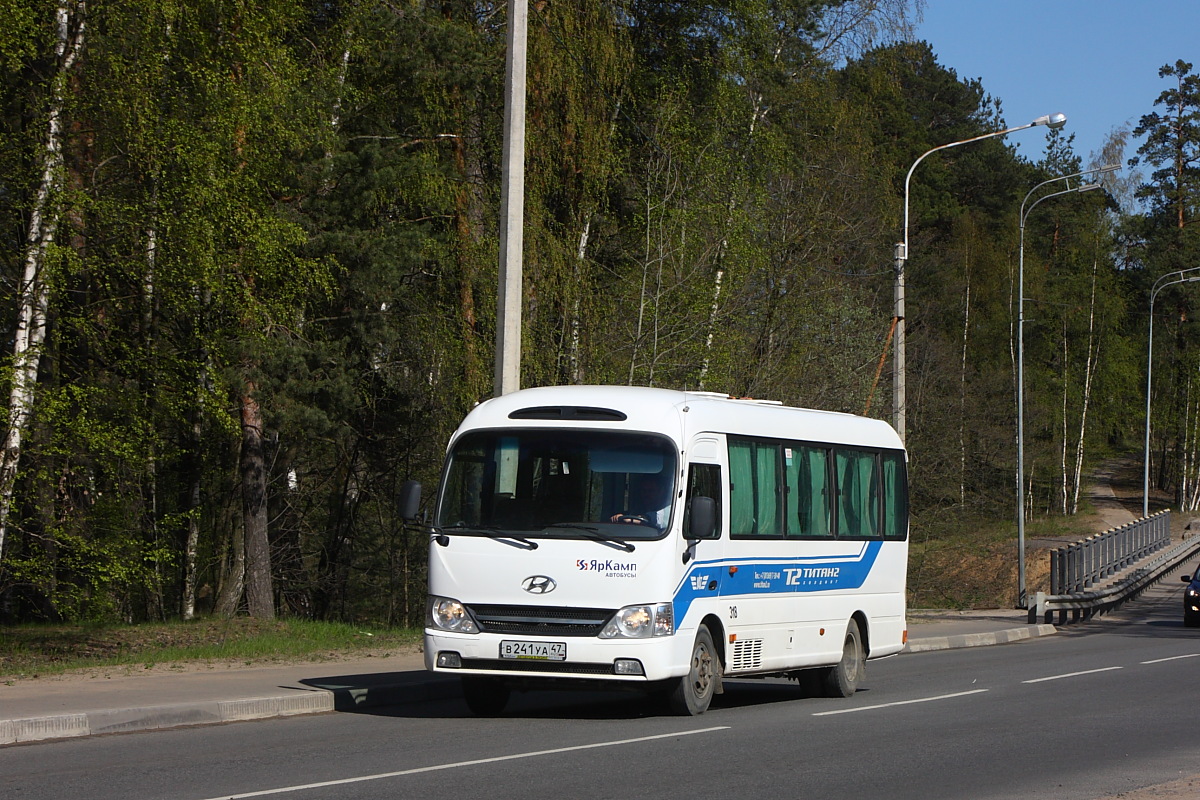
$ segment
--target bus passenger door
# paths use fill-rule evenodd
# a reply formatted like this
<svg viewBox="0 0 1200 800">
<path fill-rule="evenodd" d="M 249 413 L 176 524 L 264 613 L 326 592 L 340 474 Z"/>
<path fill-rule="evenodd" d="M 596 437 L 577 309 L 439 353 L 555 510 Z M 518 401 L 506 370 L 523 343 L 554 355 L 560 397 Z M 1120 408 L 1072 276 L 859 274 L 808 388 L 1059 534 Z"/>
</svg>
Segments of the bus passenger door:
<svg viewBox="0 0 1200 800">
<path fill-rule="evenodd" d="M 728 624 L 726 617 L 718 603 L 724 573 L 721 564 L 726 544 L 727 514 L 724 489 L 724 468 L 720 461 L 721 447 L 717 439 L 710 435 L 695 440 L 689 450 L 683 496 L 682 557 L 677 563 L 683 562 L 687 591 L 695 607 L 688 615 L 698 614 L 697 620 L 708 614 L 715 614 Z M 704 532 L 704 538 L 692 539 L 690 508 L 694 497 L 708 497 L 715 503 L 714 530 Z M 713 636 L 721 635 L 714 630 Z"/>
</svg>

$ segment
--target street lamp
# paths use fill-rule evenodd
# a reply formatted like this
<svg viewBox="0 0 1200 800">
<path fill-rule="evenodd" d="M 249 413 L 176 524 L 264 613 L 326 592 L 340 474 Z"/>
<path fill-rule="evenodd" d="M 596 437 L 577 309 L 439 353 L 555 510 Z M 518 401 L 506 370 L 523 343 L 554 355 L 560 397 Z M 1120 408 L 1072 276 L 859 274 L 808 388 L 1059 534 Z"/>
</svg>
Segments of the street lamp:
<svg viewBox="0 0 1200 800">
<path fill-rule="evenodd" d="M 1054 178 L 1039 183 L 1028 192 L 1020 206 L 1019 223 L 1018 333 L 1018 359 L 1017 392 L 1018 419 L 1017 432 L 1017 465 L 1016 488 L 1018 533 L 1018 607 L 1026 607 L 1026 581 L 1024 511 L 1024 341 L 1023 335 L 1024 315 L 1023 261 L 1025 225 L 1028 215 L 1038 203 L 1050 198 L 1072 193 L 1087 192 L 1101 187 L 1095 182 L 1070 187 L 1071 179 L 1091 174 L 1099 175 L 1120 169 L 1118 164 L 1104 166 Z M 1065 182 L 1068 188 L 1041 196 L 1026 208 L 1029 200 L 1040 188 L 1061 181 Z"/>
<path fill-rule="evenodd" d="M 1143 486 L 1143 518 L 1148 516 L 1149 453 L 1150 439 L 1150 407 L 1152 364 L 1153 321 L 1153 310 L 1155 298 L 1158 292 L 1166 286 L 1183 283 L 1200 281 L 1200 275 L 1188 274 L 1200 272 L 1200 267 L 1168 273 L 1157 280 L 1153 287 L 1150 295 L 1149 310 L 1148 349 L 1145 418 L 1144 479 Z"/>
<path fill-rule="evenodd" d="M 895 279 L 894 286 L 895 348 L 893 363 L 893 425 L 903 443 L 906 436 L 905 409 L 905 281 L 904 270 L 909 248 L 909 185 L 913 173 L 922 160 L 933 153 L 961 145 L 1004 135 L 1029 128 L 1043 125 L 1053 129 L 1061 128 L 1066 122 L 1066 115 L 1059 113 L 1041 116 L 1026 124 L 969 138 L 935 147 L 922 154 L 911 166 L 906 176 L 904 185 L 903 238 L 895 247 L 894 260 Z"/>
</svg>

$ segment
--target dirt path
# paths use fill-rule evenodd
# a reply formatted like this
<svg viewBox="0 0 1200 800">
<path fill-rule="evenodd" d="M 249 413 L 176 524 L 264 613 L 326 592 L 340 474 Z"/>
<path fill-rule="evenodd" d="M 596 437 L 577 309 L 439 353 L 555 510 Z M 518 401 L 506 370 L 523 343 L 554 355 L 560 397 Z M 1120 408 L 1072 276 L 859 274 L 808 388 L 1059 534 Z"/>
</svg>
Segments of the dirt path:
<svg viewBox="0 0 1200 800">
<path fill-rule="evenodd" d="M 1100 530 L 1106 530 L 1126 524 L 1141 516 L 1141 499 L 1142 477 L 1139 464 L 1127 457 L 1105 461 L 1093 471 L 1087 497 L 1100 520 Z"/>
</svg>

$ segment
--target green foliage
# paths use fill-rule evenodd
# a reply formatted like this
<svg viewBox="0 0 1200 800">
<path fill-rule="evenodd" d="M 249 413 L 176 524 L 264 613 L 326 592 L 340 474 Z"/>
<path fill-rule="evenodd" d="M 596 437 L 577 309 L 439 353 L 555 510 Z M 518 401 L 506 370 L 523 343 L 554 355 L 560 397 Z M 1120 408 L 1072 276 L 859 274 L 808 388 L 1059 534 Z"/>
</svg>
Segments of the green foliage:
<svg viewBox="0 0 1200 800">
<path fill-rule="evenodd" d="M 89 6 L 87 50 L 66 82 L 64 190 L 59 234 L 49 267 L 51 331 L 0 575 L 0 616 L 159 619 L 178 615 L 193 581 L 201 614 L 236 581 L 243 532 L 239 410 L 249 394 L 262 410 L 275 601 L 291 617 L 417 623 L 423 610 L 426 538 L 395 518 L 395 489 L 410 477 L 435 486 L 445 442 L 464 412 L 491 394 L 500 196 L 506 8 L 496 3 L 149 1 Z M 916 158 L 933 147 L 1005 127 L 999 99 L 940 64 L 927 43 L 888 40 L 885 16 L 907 3 L 863 4 L 869 14 L 839 29 L 838 1 L 730 0 L 702 3 L 572 0 L 531 6 L 526 127 L 524 384 L 630 383 L 716 390 L 886 418 L 892 308 L 892 248 L 900 230 L 903 179 Z M 940 539 L 988 518 L 1012 516 L 1017 211 L 1030 186 L 1082 168 L 1070 136 L 1052 132 L 1037 164 L 996 138 L 927 159 L 912 182 L 908 305 L 909 439 L 917 516 Z M 1194 135 L 1169 123 L 1195 104 L 1190 64 L 1163 69 L 1179 85 L 1159 98 L 1165 113 L 1144 119 L 1147 214 L 1124 214 L 1093 192 L 1040 206 L 1026 230 L 1028 464 L 1034 512 L 1061 514 L 1061 491 L 1101 452 L 1136 442 L 1146 292 L 1161 273 L 1197 263 L 1193 226 L 1172 225 L 1180 196 L 1194 216 Z M 50 79 L 51 5 L 0 0 L 0 218 L 3 315 L 11 327 Z M 1185 393 L 1200 351 L 1183 321 L 1162 337 L 1159 397 Z M 1156 403 L 1162 464 L 1188 461 L 1172 443 L 1194 437 L 1194 420 Z M 1187 316 L 1192 306 L 1182 290 L 1161 295 L 1162 308 Z M 879 39 L 880 46 L 838 51 L 837 43 Z"/>
<path fill-rule="evenodd" d="M 158 666 L 190 662 L 278 663 L 299 660 L 321 660 L 347 654 L 407 651 L 417 645 L 419 631 L 369 625 L 292 619 L 264 624 L 251 619 L 127 625 L 107 623 L 18 625 L 0 628 L 0 677 L 51 675 L 77 669 L 127 669 L 144 672 Z"/>
</svg>

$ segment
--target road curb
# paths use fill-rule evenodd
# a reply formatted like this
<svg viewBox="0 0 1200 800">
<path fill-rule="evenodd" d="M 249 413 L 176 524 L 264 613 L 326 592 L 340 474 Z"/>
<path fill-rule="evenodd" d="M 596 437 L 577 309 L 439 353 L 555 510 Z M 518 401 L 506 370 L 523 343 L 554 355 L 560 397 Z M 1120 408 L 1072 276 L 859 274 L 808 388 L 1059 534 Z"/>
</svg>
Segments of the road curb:
<svg viewBox="0 0 1200 800">
<path fill-rule="evenodd" d="M 440 676 L 422 677 L 418 679 L 367 686 L 356 683 L 305 681 L 306 690 L 291 690 L 286 694 L 127 708 L 105 709 L 84 712 L 0 720 L 0 746 L 4 745 L 116 733 L 124 733 L 332 712 L 352 713 L 456 697 L 462 692 L 457 679 Z M 1055 625 L 1035 624 L 996 631 L 911 639 L 902 652 L 913 653 L 1010 643 L 1056 633 Z"/>
<path fill-rule="evenodd" d="M 974 633 L 925 638 L 910 640 L 903 652 L 911 653 L 981 646 L 999 645 L 1053 634 L 1057 632 L 1055 626 L 1048 624 L 1037 624 L 984 633 Z"/>
<path fill-rule="evenodd" d="M 457 696 L 460 691 L 457 680 L 437 678 L 368 687 L 348 685 L 319 686 L 303 691 L 280 695 L 101 710 L 45 716 L 0 720 L 0 745 L 162 729 L 332 712 L 353 713 Z"/>
</svg>

